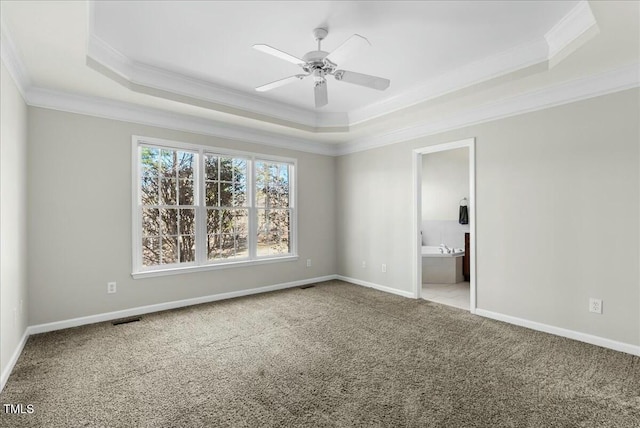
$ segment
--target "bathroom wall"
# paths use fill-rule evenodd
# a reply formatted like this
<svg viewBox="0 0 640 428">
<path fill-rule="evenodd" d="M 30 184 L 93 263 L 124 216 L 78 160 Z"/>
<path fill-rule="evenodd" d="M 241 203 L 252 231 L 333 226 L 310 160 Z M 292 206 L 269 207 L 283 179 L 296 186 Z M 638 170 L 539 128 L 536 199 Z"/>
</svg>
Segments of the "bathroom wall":
<svg viewBox="0 0 640 428">
<path fill-rule="evenodd" d="M 462 225 L 458 223 L 460 202 L 464 198 L 469 198 L 469 148 L 461 148 L 446 151 L 424 154 L 422 160 L 422 237 L 423 245 L 438 246 L 442 243 L 450 247 L 464 248 L 464 233 L 469 231 L 469 225 Z"/>
</svg>

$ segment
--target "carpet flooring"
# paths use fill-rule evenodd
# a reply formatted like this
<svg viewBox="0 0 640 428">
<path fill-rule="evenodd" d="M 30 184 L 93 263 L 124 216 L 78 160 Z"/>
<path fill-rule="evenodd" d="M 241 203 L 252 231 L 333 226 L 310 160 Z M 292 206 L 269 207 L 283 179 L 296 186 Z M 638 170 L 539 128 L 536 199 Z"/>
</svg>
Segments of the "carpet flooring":
<svg viewBox="0 0 640 428">
<path fill-rule="evenodd" d="M 31 336 L 0 397 L 0 403 L 33 404 L 33 414 L 0 414 L 1 427 L 452 427 L 640 427 L 640 358 L 630 355 L 475 316 L 458 309 L 421 300 L 408 299 L 337 281 L 328 281 L 307 289 L 291 289 L 146 315 L 139 322 L 117 325 L 102 323 Z"/>
</svg>

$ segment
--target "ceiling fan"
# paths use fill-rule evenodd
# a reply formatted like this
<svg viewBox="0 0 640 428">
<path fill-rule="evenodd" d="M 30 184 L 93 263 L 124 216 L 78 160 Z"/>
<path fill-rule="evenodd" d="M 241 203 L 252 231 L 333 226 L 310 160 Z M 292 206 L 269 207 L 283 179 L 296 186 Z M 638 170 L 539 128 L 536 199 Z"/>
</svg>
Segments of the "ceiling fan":
<svg viewBox="0 0 640 428">
<path fill-rule="evenodd" d="M 326 52 L 321 50 L 321 42 L 327 35 L 329 31 L 325 28 L 316 28 L 313 32 L 314 37 L 318 44 L 317 50 L 306 53 L 301 59 L 265 44 L 254 44 L 253 48 L 276 57 L 298 65 L 304 70 L 305 74 L 298 74 L 254 88 L 260 92 L 268 91 L 304 78 L 310 76 L 314 78 L 315 107 L 319 108 L 328 104 L 328 98 L 326 76 L 333 75 L 336 80 L 359 85 L 379 90 L 384 90 L 388 88 L 391 80 L 383 78 L 355 72 L 337 69 L 338 64 L 347 59 L 351 53 L 359 48 L 370 44 L 367 39 L 357 34 L 353 35 L 331 53 Z"/>
</svg>

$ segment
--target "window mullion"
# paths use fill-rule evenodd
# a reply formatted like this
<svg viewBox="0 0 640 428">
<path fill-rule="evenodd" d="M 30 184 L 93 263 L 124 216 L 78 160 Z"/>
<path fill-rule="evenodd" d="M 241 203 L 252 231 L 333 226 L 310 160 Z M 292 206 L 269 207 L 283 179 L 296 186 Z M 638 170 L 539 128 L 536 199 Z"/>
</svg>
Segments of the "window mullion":
<svg viewBox="0 0 640 428">
<path fill-rule="evenodd" d="M 207 215 L 206 208 L 205 176 L 204 171 L 205 157 L 204 152 L 201 148 L 197 153 L 198 159 L 195 172 L 194 183 L 197 183 L 195 190 L 196 194 L 194 200 L 196 204 L 196 235 L 195 239 L 196 243 L 196 264 L 200 265 L 205 263 L 207 259 L 206 248 L 207 250 L 207 242 L 206 219 Z"/>
<path fill-rule="evenodd" d="M 249 174 L 248 183 L 248 194 L 249 208 L 248 213 L 249 217 L 248 221 L 249 227 L 248 235 L 249 247 L 249 258 L 252 260 L 256 258 L 257 254 L 257 223 L 258 223 L 256 206 L 257 202 L 257 195 L 255 171 L 255 158 L 251 157 L 248 161 L 249 164 L 248 169 Z"/>
</svg>

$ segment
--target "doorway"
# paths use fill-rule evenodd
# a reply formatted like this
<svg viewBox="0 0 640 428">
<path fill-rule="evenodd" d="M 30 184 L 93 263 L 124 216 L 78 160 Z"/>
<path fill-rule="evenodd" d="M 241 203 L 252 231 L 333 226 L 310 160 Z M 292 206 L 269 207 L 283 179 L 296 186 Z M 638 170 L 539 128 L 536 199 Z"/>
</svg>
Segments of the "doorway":
<svg viewBox="0 0 640 428">
<path fill-rule="evenodd" d="M 475 137 L 463 140 L 429 146 L 413 150 L 414 204 L 414 220 L 412 242 L 414 250 L 414 266 L 413 293 L 415 297 L 438 301 L 436 297 L 439 293 L 459 302 L 462 291 L 468 287 L 469 311 L 475 314 L 476 306 L 476 255 L 475 246 L 476 238 L 475 211 Z M 428 173 L 423 171 L 423 157 L 434 153 L 433 159 L 454 159 L 454 153 L 466 152 L 468 158 L 466 162 L 468 177 L 468 196 L 464 195 L 454 196 L 454 191 L 432 196 L 437 200 L 442 200 L 446 207 L 437 206 L 429 199 L 423 200 L 423 178 L 428 178 Z M 460 280 L 465 261 L 468 265 L 468 284 Z M 425 290 L 429 294 L 423 296 L 423 279 L 437 283 Z M 431 220 L 423 218 L 423 210 L 431 217 L 448 216 L 449 220 Z M 450 219 L 452 209 L 458 210 L 458 218 L 454 220 Z M 455 225 L 460 222 L 464 225 L 465 214 L 468 225 L 460 227 Z M 445 164 L 442 171 L 446 173 L 449 167 Z M 451 206 L 451 198 L 455 199 L 455 206 Z M 443 208 L 449 210 L 447 214 L 442 214 Z M 459 251 L 465 249 L 464 258 Z M 428 206 L 423 208 L 423 202 L 428 202 Z M 465 246 L 465 230 L 468 240 Z M 466 204 L 466 210 L 460 208 Z M 424 231 L 425 227 L 429 227 L 429 231 Z M 426 269 L 423 276 L 423 264 Z M 444 297 L 441 303 L 446 303 Z"/>
</svg>

